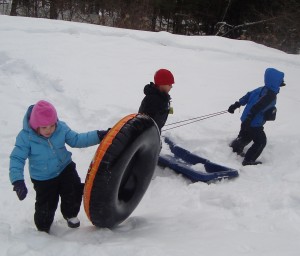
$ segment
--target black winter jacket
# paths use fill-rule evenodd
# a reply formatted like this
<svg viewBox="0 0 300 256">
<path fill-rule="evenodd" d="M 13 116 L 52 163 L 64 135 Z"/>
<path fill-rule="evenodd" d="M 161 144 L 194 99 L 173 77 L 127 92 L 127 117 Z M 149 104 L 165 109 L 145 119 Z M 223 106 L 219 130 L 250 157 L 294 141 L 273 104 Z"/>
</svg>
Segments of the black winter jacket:
<svg viewBox="0 0 300 256">
<path fill-rule="evenodd" d="M 151 83 L 145 86 L 144 89 L 144 94 L 146 95 L 142 101 L 141 105 L 139 109 L 139 113 L 145 114 L 151 117 L 156 123 L 157 124 L 160 131 L 165 124 L 167 120 L 170 108 L 170 102 L 171 98 L 169 94 L 161 92 L 156 88 L 154 83 L 151 82 Z"/>
</svg>

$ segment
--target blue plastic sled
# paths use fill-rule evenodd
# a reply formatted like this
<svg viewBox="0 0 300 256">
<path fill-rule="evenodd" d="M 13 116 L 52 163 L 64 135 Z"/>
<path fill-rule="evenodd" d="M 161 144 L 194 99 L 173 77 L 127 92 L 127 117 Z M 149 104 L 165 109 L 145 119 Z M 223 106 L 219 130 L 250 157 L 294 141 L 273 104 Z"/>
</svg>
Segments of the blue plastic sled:
<svg viewBox="0 0 300 256">
<path fill-rule="evenodd" d="M 224 166 L 219 165 L 208 160 L 191 153 L 191 152 L 176 145 L 169 139 L 165 137 L 165 141 L 169 146 L 174 156 L 166 155 L 159 155 L 158 165 L 164 167 L 168 167 L 176 172 L 181 174 L 185 176 L 195 183 L 199 181 L 209 183 L 220 180 L 225 179 L 230 179 L 238 177 L 238 171 Z M 204 164 L 204 169 L 205 167 L 206 172 L 197 171 L 192 168 L 192 165 L 199 164 L 199 163 Z"/>
</svg>

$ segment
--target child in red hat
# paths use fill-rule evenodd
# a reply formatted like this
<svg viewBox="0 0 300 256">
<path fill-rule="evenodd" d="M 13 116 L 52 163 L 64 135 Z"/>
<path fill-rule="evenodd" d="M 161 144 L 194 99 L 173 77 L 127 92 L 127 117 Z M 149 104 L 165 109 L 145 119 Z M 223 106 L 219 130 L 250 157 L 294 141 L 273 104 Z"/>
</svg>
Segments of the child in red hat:
<svg viewBox="0 0 300 256">
<path fill-rule="evenodd" d="M 144 92 L 145 96 L 141 103 L 139 110 L 139 113 L 145 114 L 151 117 L 156 123 L 160 131 L 165 124 L 167 120 L 169 113 L 172 113 L 172 109 L 170 106 L 171 97 L 170 97 L 169 93 L 172 88 L 172 85 L 175 83 L 173 74 L 169 70 L 165 69 L 159 69 L 154 76 L 154 82 L 155 83 L 151 82 L 144 87 Z"/>
<path fill-rule="evenodd" d="M 67 221 L 68 226 L 72 228 L 79 227 L 80 222 L 77 216 L 79 212 L 82 199 L 83 185 L 77 172 L 76 166 L 71 157 L 72 153 L 68 151 L 65 144 L 74 147 L 80 148 L 92 146 L 98 144 L 108 131 L 92 131 L 85 133 L 78 133 L 72 130 L 62 121 L 58 120 L 57 113 L 53 105 L 46 101 L 42 100 L 28 108 L 23 121 L 23 128 L 17 136 L 15 146 L 10 156 L 10 165 L 9 174 L 13 189 L 17 194 L 19 200 L 24 200 L 28 192 L 24 180 L 24 168 L 26 160 L 29 159 L 29 169 L 30 177 L 36 192 L 36 196 L 34 220 L 37 228 L 40 231 L 49 232 L 58 204 L 60 196 L 61 202 L 61 211 L 63 216 Z"/>
</svg>

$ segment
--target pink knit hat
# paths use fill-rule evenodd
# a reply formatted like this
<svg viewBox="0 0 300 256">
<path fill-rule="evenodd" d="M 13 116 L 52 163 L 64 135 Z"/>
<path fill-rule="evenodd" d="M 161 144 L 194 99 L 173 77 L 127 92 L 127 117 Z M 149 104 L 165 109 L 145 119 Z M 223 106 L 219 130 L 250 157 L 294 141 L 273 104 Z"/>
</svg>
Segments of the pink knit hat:
<svg viewBox="0 0 300 256">
<path fill-rule="evenodd" d="M 39 100 L 34 106 L 31 113 L 29 123 L 31 127 L 35 130 L 36 130 L 40 127 L 42 127 L 55 124 L 57 121 L 57 113 L 55 107 L 50 103 L 46 101 L 42 100 Z"/>
</svg>

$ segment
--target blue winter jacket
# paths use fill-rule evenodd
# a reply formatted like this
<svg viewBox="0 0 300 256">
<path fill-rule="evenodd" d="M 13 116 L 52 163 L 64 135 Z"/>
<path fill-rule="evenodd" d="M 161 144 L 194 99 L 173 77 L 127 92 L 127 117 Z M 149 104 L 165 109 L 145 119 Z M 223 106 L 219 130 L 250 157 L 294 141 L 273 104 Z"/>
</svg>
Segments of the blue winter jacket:
<svg viewBox="0 0 300 256">
<path fill-rule="evenodd" d="M 266 121 L 264 115 L 266 111 L 276 105 L 276 96 L 280 90 L 280 86 L 283 81 L 284 77 L 284 73 L 277 70 L 273 68 L 269 68 L 265 70 L 265 75 L 264 79 L 265 81 L 265 86 L 256 89 L 248 93 L 239 100 L 239 103 L 246 106 L 242 114 L 241 119 L 242 123 L 250 115 L 252 115 L 251 127 L 259 127 L 264 125 Z M 265 106 L 265 105 L 261 108 L 256 108 L 260 102 L 268 93 L 274 94 L 274 99 Z"/>
<path fill-rule="evenodd" d="M 85 133 L 76 133 L 69 128 L 66 123 L 58 120 L 55 132 L 48 138 L 38 135 L 29 125 L 29 119 L 33 106 L 30 106 L 28 109 L 23 121 L 23 128 L 16 138 L 15 146 L 10 156 L 10 181 L 12 183 L 18 180 L 24 180 L 24 167 L 26 159 L 29 158 L 29 171 L 31 179 L 40 180 L 48 180 L 57 177 L 72 160 L 71 157 L 72 153 L 67 150 L 65 143 L 71 147 L 81 148 L 99 144 L 99 138 L 96 131 L 93 131 Z"/>
</svg>

